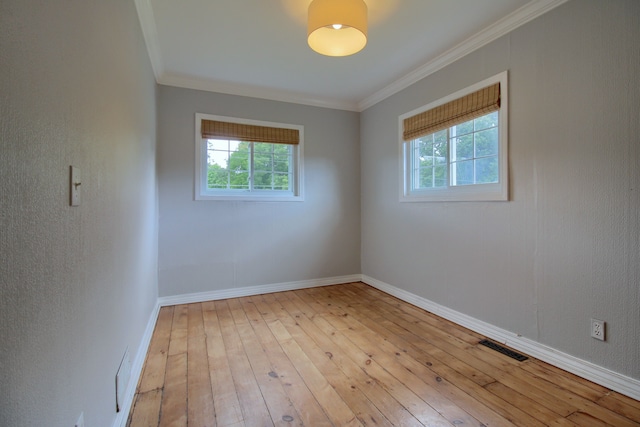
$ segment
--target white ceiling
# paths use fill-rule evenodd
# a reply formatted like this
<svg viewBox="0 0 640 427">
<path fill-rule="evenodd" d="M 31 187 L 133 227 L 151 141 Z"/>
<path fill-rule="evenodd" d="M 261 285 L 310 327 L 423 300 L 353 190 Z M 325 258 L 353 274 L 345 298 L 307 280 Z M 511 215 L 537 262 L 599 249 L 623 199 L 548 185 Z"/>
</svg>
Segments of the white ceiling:
<svg viewBox="0 0 640 427">
<path fill-rule="evenodd" d="M 557 6 L 567 0 L 365 0 L 369 9 L 369 34 L 367 46 L 356 55 L 340 58 L 326 57 L 313 52 L 306 44 L 306 14 L 310 0 L 135 0 L 136 5 L 157 81 L 162 84 L 349 110 L 361 111 L 468 53 Z"/>
</svg>

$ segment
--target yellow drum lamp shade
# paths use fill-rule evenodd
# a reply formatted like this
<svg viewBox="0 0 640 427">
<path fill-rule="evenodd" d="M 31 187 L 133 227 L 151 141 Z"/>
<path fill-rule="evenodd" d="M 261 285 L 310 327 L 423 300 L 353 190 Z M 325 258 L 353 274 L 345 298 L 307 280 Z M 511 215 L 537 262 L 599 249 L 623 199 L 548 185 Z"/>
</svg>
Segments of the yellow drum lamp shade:
<svg viewBox="0 0 640 427">
<path fill-rule="evenodd" d="M 308 44 L 315 51 L 326 56 L 346 56 L 354 54 L 363 49 L 367 42 L 367 6 L 363 0 L 312 0 L 308 10 Z"/>
</svg>

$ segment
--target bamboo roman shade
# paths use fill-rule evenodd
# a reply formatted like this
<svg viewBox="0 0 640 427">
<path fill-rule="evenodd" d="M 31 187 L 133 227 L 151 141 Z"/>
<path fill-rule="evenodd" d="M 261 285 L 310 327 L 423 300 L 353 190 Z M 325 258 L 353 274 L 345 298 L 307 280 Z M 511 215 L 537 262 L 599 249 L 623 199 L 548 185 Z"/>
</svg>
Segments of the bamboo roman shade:
<svg viewBox="0 0 640 427">
<path fill-rule="evenodd" d="M 257 142 L 287 144 L 298 145 L 300 140 L 299 130 L 295 129 L 273 127 L 253 125 L 210 120 L 202 120 L 201 129 L 203 139 L 229 139 L 250 142 Z"/>
<path fill-rule="evenodd" d="M 408 118 L 403 121 L 403 140 L 409 141 L 435 132 L 449 127 L 490 113 L 499 110 L 500 106 L 500 83 L 494 84 L 467 95 Z"/>
</svg>

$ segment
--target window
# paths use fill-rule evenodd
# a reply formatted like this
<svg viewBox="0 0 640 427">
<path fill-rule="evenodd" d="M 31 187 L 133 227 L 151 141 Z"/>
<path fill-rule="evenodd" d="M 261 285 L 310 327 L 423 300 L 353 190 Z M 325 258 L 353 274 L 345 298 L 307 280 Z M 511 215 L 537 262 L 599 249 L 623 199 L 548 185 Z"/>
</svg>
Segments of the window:
<svg viewBox="0 0 640 427">
<path fill-rule="evenodd" d="M 508 200 L 507 133 L 507 71 L 400 117 L 401 141 L 401 201 L 469 201 L 480 200 L 489 201 Z"/>
<path fill-rule="evenodd" d="M 299 126 L 201 114 L 196 114 L 196 200 L 253 200 L 276 201 L 302 201 L 302 157 L 303 127 Z"/>
</svg>

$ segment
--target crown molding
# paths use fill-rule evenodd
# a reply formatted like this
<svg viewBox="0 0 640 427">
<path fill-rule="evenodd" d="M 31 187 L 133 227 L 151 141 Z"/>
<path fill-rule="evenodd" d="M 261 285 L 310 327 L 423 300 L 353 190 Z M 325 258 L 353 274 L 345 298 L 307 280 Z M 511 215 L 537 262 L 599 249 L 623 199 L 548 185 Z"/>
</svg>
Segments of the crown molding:
<svg viewBox="0 0 640 427">
<path fill-rule="evenodd" d="M 359 112 L 357 103 L 317 98 L 310 95 L 275 89 L 243 84 L 237 84 L 210 79 L 198 78 L 170 73 L 163 73 L 161 76 L 156 78 L 157 83 L 164 85 L 233 95 L 277 101 L 326 108 Z"/>
<path fill-rule="evenodd" d="M 134 0 L 143 35 L 156 81 L 164 73 L 164 67 L 160 50 L 156 25 L 152 7 L 149 0 Z"/>
<path fill-rule="evenodd" d="M 310 95 L 275 89 L 219 81 L 208 79 L 165 73 L 153 11 L 150 0 L 134 0 L 151 64 L 158 84 L 242 96 L 334 109 L 361 112 L 367 109 L 489 43 L 570 0 L 536 0 L 529 3 L 416 69 L 400 78 L 391 84 L 360 101 L 344 101 L 318 98 Z"/>
<path fill-rule="evenodd" d="M 449 65 L 470 53 L 540 16 L 570 0 L 539 0 L 527 4 L 467 39 L 418 68 L 368 97 L 358 103 L 358 111 L 363 111 L 370 107 Z"/>
</svg>

